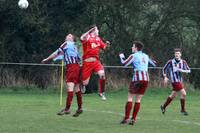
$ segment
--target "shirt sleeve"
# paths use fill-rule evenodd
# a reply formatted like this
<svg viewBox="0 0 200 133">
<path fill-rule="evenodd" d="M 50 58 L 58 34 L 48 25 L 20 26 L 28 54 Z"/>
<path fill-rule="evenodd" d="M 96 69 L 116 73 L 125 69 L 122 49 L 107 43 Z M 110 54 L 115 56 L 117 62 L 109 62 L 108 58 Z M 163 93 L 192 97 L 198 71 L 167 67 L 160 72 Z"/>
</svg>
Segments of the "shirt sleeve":
<svg viewBox="0 0 200 133">
<path fill-rule="evenodd" d="M 154 67 L 156 67 L 156 61 L 149 58 L 149 63 Z"/>
<path fill-rule="evenodd" d="M 166 74 L 168 69 L 169 69 L 171 62 L 171 60 L 169 60 L 165 65 L 162 70 L 162 74 L 165 75 Z"/>
<path fill-rule="evenodd" d="M 182 72 L 189 73 L 191 72 L 191 70 L 186 61 L 184 59 L 183 61 L 183 67 Z"/>
<path fill-rule="evenodd" d="M 106 44 L 103 42 L 101 38 L 99 38 L 99 42 L 100 46 L 101 49 L 105 49 L 106 48 Z"/>
<path fill-rule="evenodd" d="M 82 44 L 86 44 L 90 37 L 89 33 L 86 37 L 86 39 L 82 40 L 81 39 Z"/>
<path fill-rule="evenodd" d="M 64 54 L 64 49 L 67 45 L 67 42 L 64 42 L 57 50 L 58 54 Z"/>
<path fill-rule="evenodd" d="M 183 60 L 183 69 L 186 70 L 190 70 L 190 68 L 185 60 Z"/>
</svg>

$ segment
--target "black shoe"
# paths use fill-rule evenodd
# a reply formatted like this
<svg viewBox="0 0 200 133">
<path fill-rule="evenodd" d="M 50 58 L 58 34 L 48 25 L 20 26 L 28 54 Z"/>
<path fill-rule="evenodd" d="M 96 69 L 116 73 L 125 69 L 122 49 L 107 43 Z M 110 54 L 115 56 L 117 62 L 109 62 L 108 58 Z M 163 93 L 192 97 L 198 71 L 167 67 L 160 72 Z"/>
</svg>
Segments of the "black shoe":
<svg viewBox="0 0 200 133">
<path fill-rule="evenodd" d="M 181 111 L 181 115 L 182 114 L 186 116 L 190 115 L 185 111 Z"/>
<path fill-rule="evenodd" d="M 119 123 L 122 124 L 128 124 L 129 120 L 130 119 L 124 119 Z"/>
<path fill-rule="evenodd" d="M 62 109 L 61 111 L 56 114 L 59 115 L 65 115 L 70 114 L 70 110 L 68 110 Z"/>
<path fill-rule="evenodd" d="M 133 119 L 131 119 L 129 123 L 129 125 L 134 125 L 136 121 Z"/>
<path fill-rule="evenodd" d="M 164 107 L 163 106 L 162 104 L 160 107 L 162 114 L 165 114 L 165 110 L 166 111 Z"/>
<path fill-rule="evenodd" d="M 73 117 L 78 117 L 82 112 L 83 114 L 83 110 L 82 109 L 78 109 L 74 115 L 73 113 Z"/>
</svg>

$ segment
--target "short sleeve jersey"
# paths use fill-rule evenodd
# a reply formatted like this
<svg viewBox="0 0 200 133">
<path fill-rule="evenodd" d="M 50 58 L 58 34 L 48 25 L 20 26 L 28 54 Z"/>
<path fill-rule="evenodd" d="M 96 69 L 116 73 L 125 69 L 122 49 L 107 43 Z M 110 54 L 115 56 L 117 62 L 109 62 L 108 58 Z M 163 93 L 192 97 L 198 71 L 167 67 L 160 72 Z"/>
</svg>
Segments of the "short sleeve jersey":
<svg viewBox="0 0 200 133">
<path fill-rule="evenodd" d="M 83 40 L 81 41 L 83 46 L 83 60 L 90 57 L 94 57 L 99 60 L 99 53 L 100 49 L 104 49 L 106 48 L 106 44 L 104 43 L 100 37 L 95 36 L 88 34 L 90 35 L 88 35 L 86 40 Z"/>
</svg>

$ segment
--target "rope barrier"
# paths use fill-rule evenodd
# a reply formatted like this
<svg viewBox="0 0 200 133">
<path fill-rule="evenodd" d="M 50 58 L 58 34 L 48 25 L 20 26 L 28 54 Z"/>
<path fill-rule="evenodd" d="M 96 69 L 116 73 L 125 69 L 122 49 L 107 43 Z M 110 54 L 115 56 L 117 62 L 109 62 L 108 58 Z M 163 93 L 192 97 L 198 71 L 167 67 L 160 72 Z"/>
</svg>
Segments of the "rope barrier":
<svg viewBox="0 0 200 133">
<path fill-rule="evenodd" d="M 0 62 L 0 65 L 15 65 L 30 66 L 51 66 L 56 67 L 54 66 L 58 67 L 61 67 L 63 65 L 59 64 L 49 64 L 35 63 L 21 63 L 7 62 Z M 106 65 L 103 67 L 108 68 L 117 68 L 115 69 L 120 68 L 126 69 L 130 69 L 133 67 L 128 66 L 130 67 L 118 66 L 112 66 Z M 148 67 L 151 69 L 161 69 L 164 67 Z M 196 70 L 200 70 L 200 68 L 191 68 L 189 69 Z"/>
</svg>

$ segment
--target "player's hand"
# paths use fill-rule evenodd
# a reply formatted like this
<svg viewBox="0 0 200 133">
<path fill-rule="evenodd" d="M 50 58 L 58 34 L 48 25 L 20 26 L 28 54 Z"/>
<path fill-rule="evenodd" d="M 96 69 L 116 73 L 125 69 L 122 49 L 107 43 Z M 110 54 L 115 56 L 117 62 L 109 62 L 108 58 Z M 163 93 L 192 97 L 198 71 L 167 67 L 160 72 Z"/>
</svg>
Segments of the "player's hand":
<svg viewBox="0 0 200 133">
<path fill-rule="evenodd" d="M 106 41 L 106 44 L 109 45 L 111 44 L 110 41 Z"/>
<path fill-rule="evenodd" d="M 119 57 L 122 59 L 126 57 L 125 56 L 124 53 L 119 53 Z"/>
<path fill-rule="evenodd" d="M 107 48 L 110 48 L 111 44 L 110 46 L 110 41 L 106 41 Z"/>
<path fill-rule="evenodd" d="M 48 58 L 44 59 L 40 62 L 44 64 L 48 62 L 48 59 L 46 59 Z"/>
<path fill-rule="evenodd" d="M 164 85 L 166 85 L 167 84 L 169 79 L 165 76 L 164 79 Z"/>
</svg>

